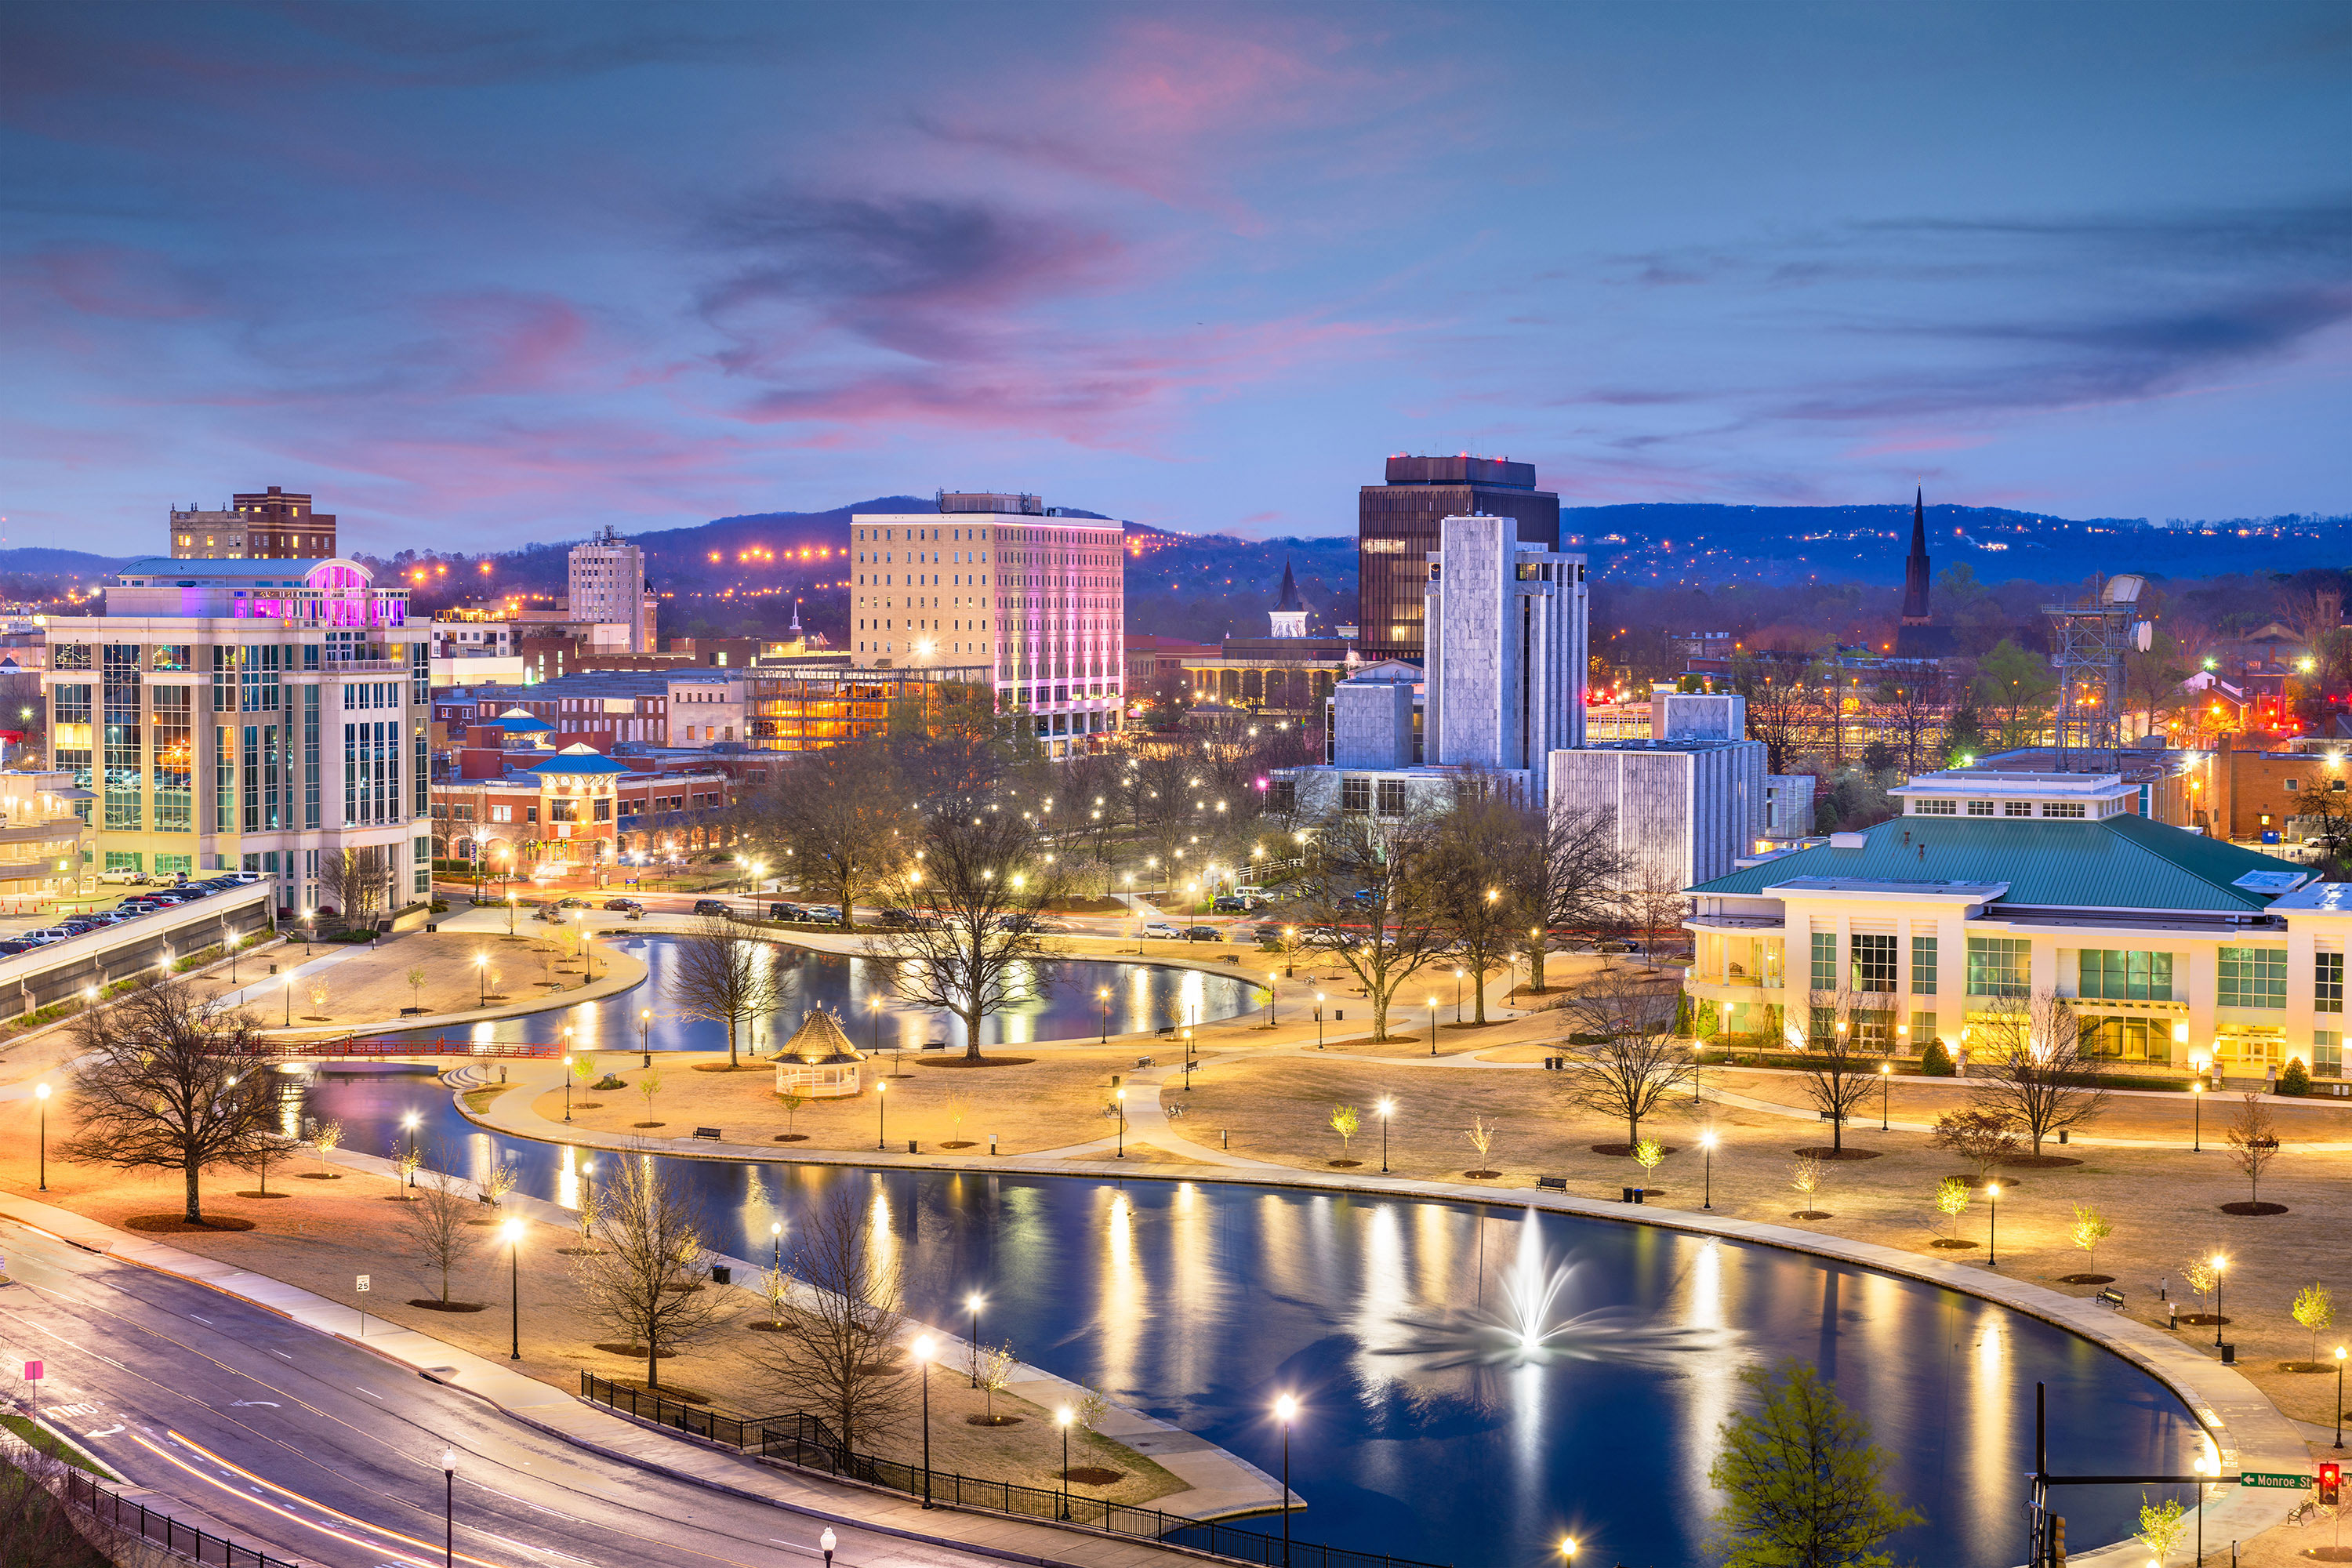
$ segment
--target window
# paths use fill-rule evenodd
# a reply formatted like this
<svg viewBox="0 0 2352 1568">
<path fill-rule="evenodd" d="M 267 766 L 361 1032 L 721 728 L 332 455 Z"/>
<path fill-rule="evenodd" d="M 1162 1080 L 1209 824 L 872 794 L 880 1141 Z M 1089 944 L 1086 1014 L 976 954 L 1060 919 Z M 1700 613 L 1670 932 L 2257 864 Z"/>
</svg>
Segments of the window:
<svg viewBox="0 0 2352 1568">
<path fill-rule="evenodd" d="M 2084 818 L 2086 814 L 2085 804 L 2081 802 L 2045 803 L 2041 813 L 2046 818 Z"/>
<path fill-rule="evenodd" d="M 1857 933 L 1851 938 L 1853 987 L 1855 991 L 1870 993 L 1893 993 L 1896 988 L 1896 939 L 1891 934 L 1879 935 Z"/>
<path fill-rule="evenodd" d="M 2285 790 L 2289 792 L 2296 792 L 2299 788 L 2299 782 L 2296 778 L 2289 777 L 2284 781 Z"/>
<path fill-rule="evenodd" d="M 167 854 L 158 853 L 154 858 L 154 870 L 158 875 L 188 874 L 194 869 L 193 854 Z"/>
<path fill-rule="evenodd" d="M 142 868 L 142 858 L 138 852 L 109 851 L 104 854 L 105 869 L 140 871 Z"/>
<path fill-rule="evenodd" d="M 1811 938 L 1811 988 L 1817 992 L 1833 992 L 1838 986 L 1837 940 L 1835 932 L 1813 932 Z"/>
<path fill-rule="evenodd" d="M 2223 947 L 2219 950 L 2219 991 L 2216 1003 L 2222 1006 L 2272 1009 L 2283 1009 L 2285 1005 L 2285 952 L 2282 949 Z"/>
<path fill-rule="evenodd" d="M 58 644 L 53 650 L 53 667 L 58 669 L 88 670 L 93 668 L 89 644 L 85 643 Z"/>
<path fill-rule="evenodd" d="M 2342 1065 L 2342 1036 L 2340 1031 L 2318 1030 L 2314 1033 L 2313 1058 L 2310 1069 L 2315 1075 L 2339 1078 L 2343 1077 Z"/>
<path fill-rule="evenodd" d="M 159 832 L 193 832 L 194 737 L 190 687 L 160 685 L 151 688 L 151 772 L 153 793 L 153 829 Z"/>
<path fill-rule="evenodd" d="M 1365 778 L 1343 778 L 1341 784 L 1341 810 L 1346 813 L 1360 814 L 1370 812 L 1371 804 L 1371 781 Z"/>
<path fill-rule="evenodd" d="M 2170 1056 L 2170 1026 L 2167 1020 L 2109 1016 L 2085 1016 L 2079 1020 L 2080 1040 L 2084 1056 L 2133 1062 L 2168 1063 Z"/>
<path fill-rule="evenodd" d="M 1267 809 L 1276 813 L 1290 813 L 1296 810 L 1296 780 L 1284 779 L 1273 781 L 1268 791 Z"/>
<path fill-rule="evenodd" d="M 1918 996 L 1930 996 L 1937 994 L 1938 937 L 1914 935 L 1911 939 L 1911 980 L 1910 994 Z"/>
<path fill-rule="evenodd" d="M 488 820 L 493 823 L 511 823 L 513 820 L 511 805 L 500 804 L 493 804 L 488 806 Z"/>
<path fill-rule="evenodd" d="M 1957 815 L 1957 804 L 1949 799 L 1920 799 L 1913 802 L 1913 811 L 1915 815 L 1927 815 L 1952 816 Z"/>
<path fill-rule="evenodd" d="M 1993 802 L 1987 800 L 1971 800 L 1967 803 L 1967 815 L 1970 816 L 1989 817 L 1994 815 Z"/>
<path fill-rule="evenodd" d="M 1406 785 L 1402 780 L 1380 780 L 1378 786 L 1378 813 L 1382 816 L 1402 816 L 1407 813 Z"/>
<path fill-rule="evenodd" d="M 2321 952 L 2315 955 L 2315 1011 L 2339 1015 L 2344 1009 L 2344 954 Z"/>
<path fill-rule="evenodd" d="M 1833 1007 L 1815 1005 L 1810 1009 L 1810 1022 L 1809 1037 L 1815 1042 L 1825 1042 L 1832 1038 L 1835 1033 L 1836 1011 Z"/>
<path fill-rule="evenodd" d="M 2168 1002 L 2173 999 L 2172 976 L 2173 955 L 2168 952 L 2107 950 L 2084 950 L 2080 954 L 2078 994 L 2084 999 Z"/>
<path fill-rule="evenodd" d="M 1971 936 L 1967 939 L 1967 990 L 1969 995 L 2021 998 L 2030 995 L 2031 946 L 2029 939 Z"/>
<path fill-rule="evenodd" d="M 2033 814 L 2032 803 L 2026 801 L 2006 801 L 2001 803 L 2003 816 L 2009 818 L 2031 817 Z"/>
<path fill-rule="evenodd" d="M 1914 1053 L 1924 1053 L 1929 1042 L 1937 1038 L 1939 1031 L 1939 1016 L 1933 1011 L 1913 1011 L 1909 1018 L 1909 1048 Z"/>
</svg>

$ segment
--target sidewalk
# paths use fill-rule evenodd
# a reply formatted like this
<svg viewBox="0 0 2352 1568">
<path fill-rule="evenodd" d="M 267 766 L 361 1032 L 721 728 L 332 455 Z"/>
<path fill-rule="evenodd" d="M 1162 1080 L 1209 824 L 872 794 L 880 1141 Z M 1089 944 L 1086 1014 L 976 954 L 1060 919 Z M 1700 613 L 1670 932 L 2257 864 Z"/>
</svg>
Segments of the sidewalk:
<svg viewBox="0 0 2352 1568">
<path fill-rule="evenodd" d="M 418 1331 L 403 1329 L 276 1279 L 87 1220 L 67 1210 L 21 1196 L 0 1197 L 0 1215 L 89 1250 L 185 1279 L 263 1308 L 313 1331 L 352 1343 L 433 1381 L 469 1393 L 513 1418 L 608 1458 L 848 1527 L 1054 1568 L 1143 1568 L 1184 1561 L 1192 1554 L 1146 1541 L 940 1505 L 927 1511 L 918 1500 L 885 1490 L 810 1478 L 633 1421 Z M 1226 1509 L 1205 1508 L 1192 1518 L 1272 1508 L 1281 1492 L 1271 1479 L 1193 1436 L 1137 1415 L 1163 1433 L 1138 1432 L 1144 1444 L 1118 1436 L 1172 1471 L 1212 1468 L 1211 1455 L 1262 1481 L 1253 1503 L 1236 1495 Z M 334 1162 L 356 1169 L 389 1171 L 383 1161 L 337 1152 Z M 569 1223 L 569 1212 L 541 1203 L 551 1223 Z"/>
</svg>

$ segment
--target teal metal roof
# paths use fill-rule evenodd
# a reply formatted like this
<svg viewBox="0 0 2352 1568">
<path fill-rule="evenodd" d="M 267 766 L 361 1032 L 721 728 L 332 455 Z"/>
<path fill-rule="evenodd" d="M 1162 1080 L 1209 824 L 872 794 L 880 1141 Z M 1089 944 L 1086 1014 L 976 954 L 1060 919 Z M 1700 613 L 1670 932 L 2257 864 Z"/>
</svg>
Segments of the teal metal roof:
<svg viewBox="0 0 2352 1568">
<path fill-rule="evenodd" d="M 526 771 L 535 774 L 603 775 L 625 773 L 634 771 L 629 765 L 583 746 L 576 746 L 556 753 L 543 761 L 533 763 Z"/>
<path fill-rule="evenodd" d="M 514 734 L 552 732 L 553 725 L 521 710 L 510 710 L 489 721 L 494 725 Z"/>
<path fill-rule="evenodd" d="M 1698 885 L 1688 890 L 1701 894 L 1753 895 L 1800 878 L 1838 878 L 1885 881 L 2006 882 L 2005 905 L 2089 910 L 2251 912 L 2267 910 L 2277 894 L 2231 885 L 2251 872 L 2308 875 L 2307 868 L 2132 815 L 2081 822 L 1979 820 L 1904 816 L 1864 830 L 1863 846 L 1848 848 L 1824 843 Z"/>
</svg>

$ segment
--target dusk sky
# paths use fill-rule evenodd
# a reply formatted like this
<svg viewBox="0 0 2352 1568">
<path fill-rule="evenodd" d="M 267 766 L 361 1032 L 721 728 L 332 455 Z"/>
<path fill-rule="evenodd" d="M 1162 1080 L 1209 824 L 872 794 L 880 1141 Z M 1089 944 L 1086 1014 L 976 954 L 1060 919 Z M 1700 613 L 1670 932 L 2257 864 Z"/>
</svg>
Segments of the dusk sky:
<svg viewBox="0 0 2352 1568">
<path fill-rule="evenodd" d="M 316 491 L 352 549 L 488 548 L 950 488 L 1011 489 L 1164 527 L 1261 535 L 1351 532 L 1355 493 L 1391 451 L 1475 451 L 1530 460 L 1568 502 L 1935 500 L 2153 519 L 2352 510 L 2352 14 L 2342 5 L 230 5 L 180 3 L 0 5 L 0 510 L 6 542 L 127 552 L 163 547 L 166 509 L 272 483 Z"/>
</svg>

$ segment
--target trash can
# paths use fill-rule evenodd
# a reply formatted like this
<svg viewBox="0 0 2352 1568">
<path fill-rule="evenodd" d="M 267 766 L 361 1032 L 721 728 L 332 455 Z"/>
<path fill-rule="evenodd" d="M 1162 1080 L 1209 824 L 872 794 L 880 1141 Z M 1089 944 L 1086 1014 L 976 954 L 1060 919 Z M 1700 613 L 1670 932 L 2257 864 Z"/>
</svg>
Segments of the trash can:
<svg viewBox="0 0 2352 1568">
<path fill-rule="evenodd" d="M 1630 1187 L 1621 1187 L 1621 1202 L 1630 1204 L 1635 1201 L 1636 1189 Z"/>
<path fill-rule="evenodd" d="M 911 1138 L 908 1140 L 907 1152 L 911 1154 L 919 1152 L 919 1141 Z"/>
<path fill-rule="evenodd" d="M 2057 1133 L 2057 1142 L 2063 1145 L 2069 1142 L 2069 1129 L 2060 1129 Z"/>
<path fill-rule="evenodd" d="M 727 1265 L 713 1265 L 711 1271 L 712 1281 L 719 1285 L 727 1285 L 731 1283 L 731 1267 Z"/>
<path fill-rule="evenodd" d="M 2225 1342 L 2221 1347 L 2221 1361 L 2223 1365 L 2235 1365 L 2235 1342 Z"/>
</svg>

